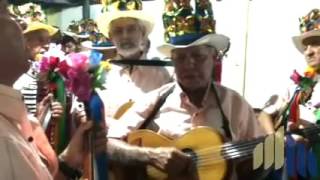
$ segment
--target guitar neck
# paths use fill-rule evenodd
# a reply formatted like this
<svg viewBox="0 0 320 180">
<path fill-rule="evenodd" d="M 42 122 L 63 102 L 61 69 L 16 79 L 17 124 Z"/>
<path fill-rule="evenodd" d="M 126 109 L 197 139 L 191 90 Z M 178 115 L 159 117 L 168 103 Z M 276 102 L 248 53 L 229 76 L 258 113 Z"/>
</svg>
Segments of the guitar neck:
<svg viewBox="0 0 320 180">
<path fill-rule="evenodd" d="M 244 159 L 249 158 L 253 155 L 253 151 L 258 144 L 264 142 L 265 138 L 266 137 L 260 137 L 255 139 L 247 141 L 241 141 L 233 143 L 227 143 L 222 146 L 221 151 L 222 156 L 227 160 L 234 159 Z"/>
<path fill-rule="evenodd" d="M 258 144 L 264 142 L 266 137 L 261 137 L 248 141 L 243 141 L 232 143 L 228 143 L 224 144 L 221 148 L 221 153 L 225 159 L 239 159 L 239 158 L 243 159 L 251 157 L 253 155 L 253 151 Z M 309 139 L 310 143 L 312 143 L 319 142 L 320 126 L 318 125 L 311 125 L 313 126 L 307 128 L 294 130 L 290 132 L 287 133 L 290 134 L 295 134 L 303 136 L 305 138 Z"/>
</svg>

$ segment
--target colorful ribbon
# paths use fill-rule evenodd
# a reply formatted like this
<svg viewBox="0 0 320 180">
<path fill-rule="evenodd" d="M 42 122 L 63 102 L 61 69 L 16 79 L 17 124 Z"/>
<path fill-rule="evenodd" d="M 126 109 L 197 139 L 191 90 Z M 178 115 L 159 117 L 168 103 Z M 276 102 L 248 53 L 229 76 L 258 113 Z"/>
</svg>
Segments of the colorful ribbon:
<svg viewBox="0 0 320 180">
<path fill-rule="evenodd" d="M 103 123 L 105 122 L 104 117 L 104 107 L 103 103 L 101 99 L 96 92 L 93 92 L 90 99 L 89 104 L 89 114 L 90 120 L 93 120 L 95 129 Z M 97 154 L 93 153 L 93 157 L 94 163 L 93 161 L 94 173 L 94 180 L 108 180 L 108 176 L 107 172 L 108 166 L 108 162 L 106 153 Z M 93 134 L 92 138 L 95 138 L 95 132 L 93 132 Z M 94 142 L 94 139 L 92 139 L 92 142 Z"/>
</svg>

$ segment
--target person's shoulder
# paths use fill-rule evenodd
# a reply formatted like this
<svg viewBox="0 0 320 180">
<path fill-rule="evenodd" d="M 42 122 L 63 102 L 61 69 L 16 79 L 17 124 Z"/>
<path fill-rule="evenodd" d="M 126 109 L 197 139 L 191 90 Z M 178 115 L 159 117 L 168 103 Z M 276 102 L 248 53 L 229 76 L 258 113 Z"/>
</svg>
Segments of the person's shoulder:
<svg viewBox="0 0 320 180">
<path fill-rule="evenodd" d="M 227 95 L 240 96 L 241 98 L 241 95 L 236 91 L 230 88 L 223 85 L 217 83 L 213 83 L 215 88 L 217 89 L 218 93 L 220 93 L 222 95 Z"/>
<path fill-rule="evenodd" d="M 237 106 L 241 105 L 241 106 L 245 105 L 246 106 L 250 104 L 247 101 L 241 94 L 234 90 L 230 88 L 219 84 L 215 84 L 216 90 L 217 88 L 218 95 L 221 99 L 221 101 L 229 102 L 232 103 L 233 106 Z"/>
<path fill-rule="evenodd" d="M 146 94 L 148 95 L 156 95 L 160 96 L 167 92 L 168 91 L 175 86 L 176 86 L 176 82 L 172 82 L 165 84 L 158 88 L 149 92 L 149 93 Z"/>
<path fill-rule="evenodd" d="M 18 129 L 14 128 L 13 124 L 12 124 L 8 121 L 11 121 L 5 117 L 0 115 L 0 138 L 11 140 L 14 140 L 18 138 L 16 137 L 20 136 L 20 133 L 18 131 Z"/>
</svg>

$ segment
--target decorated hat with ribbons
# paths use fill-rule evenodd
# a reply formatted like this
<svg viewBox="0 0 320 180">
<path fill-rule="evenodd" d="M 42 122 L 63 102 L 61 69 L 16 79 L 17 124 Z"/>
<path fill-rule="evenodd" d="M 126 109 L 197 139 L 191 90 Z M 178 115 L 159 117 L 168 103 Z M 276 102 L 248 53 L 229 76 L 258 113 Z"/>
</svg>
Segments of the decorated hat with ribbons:
<svg viewBox="0 0 320 180">
<path fill-rule="evenodd" d="M 214 47 L 220 54 L 224 54 L 228 51 L 230 44 L 229 38 L 227 36 L 220 34 L 216 34 L 215 23 L 211 4 L 209 0 L 165 0 L 165 11 L 163 14 L 163 22 L 165 33 L 165 44 L 157 48 L 161 53 L 170 58 L 171 50 L 175 48 L 202 45 L 206 45 Z M 192 2 L 194 6 L 191 5 Z"/>
<path fill-rule="evenodd" d="M 293 37 L 293 41 L 297 49 L 298 49 L 302 54 L 305 49 L 307 40 L 310 38 L 319 37 L 320 39 L 320 9 L 312 9 L 306 16 L 302 17 L 299 19 L 300 23 L 299 29 L 300 28 L 301 35 Z"/>
<path fill-rule="evenodd" d="M 10 5 L 8 8 L 10 13 L 14 19 L 18 22 L 23 30 L 24 35 L 25 34 L 34 31 L 43 29 L 48 31 L 50 36 L 52 36 L 59 31 L 58 30 L 58 29 L 46 24 L 46 16 L 40 5 L 32 3 L 28 3 L 26 4 L 20 5 L 18 6 L 14 5 Z"/>
<path fill-rule="evenodd" d="M 101 33 L 100 33 L 94 20 L 90 19 L 83 19 L 85 20 L 76 21 L 72 21 L 70 25 L 68 27 L 67 31 L 63 32 L 67 35 L 81 40 L 81 45 L 87 48 L 101 50 L 113 48 L 111 41 Z"/>
<path fill-rule="evenodd" d="M 74 21 L 76 20 L 71 21 L 71 22 L 68 27 L 66 31 L 64 31 L 65 34 L 76 38 L 89 38 L 90 34 L 94 32 L 98 32 L 96 23 L 91 19 L 83 19 L 85 20 Z"/>
<path fill-rule="evenodd" d="M 102 33 L 107 37 L 109 37 L 110 23 L 115 20 L 121 18 L 132 18 L 140 20 L 143 25 L 145 26 L 147 35 L 151 33 L 152 30 L 154 25 L 154 21 L 152 17 L 142 10 L 142 4 L 141 0 L 104 0 L 102 1 L 103 9 L 103 14 L 99 17 L 97 19 L 97 24 L 100 31 Z"/>
</svg>

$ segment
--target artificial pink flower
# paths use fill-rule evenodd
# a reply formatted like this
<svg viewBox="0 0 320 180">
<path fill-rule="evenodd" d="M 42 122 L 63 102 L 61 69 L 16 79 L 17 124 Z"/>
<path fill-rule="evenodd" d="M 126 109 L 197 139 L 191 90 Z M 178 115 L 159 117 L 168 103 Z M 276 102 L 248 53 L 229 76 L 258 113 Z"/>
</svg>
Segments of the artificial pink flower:
<svg viewBox="0 0 320 180">
<path fill-rule="evenodd" d="M 54 71 L 57 67 L 60 61 L 61 60 L 57 57 L 50 56 L 49 58 L 47 57 L 43 57 L 40 63 L 40 72 L 43 72 Z"/>
<path fill-rule="evenodd" d="M 67 63 L 66 61 L 63 61 L 59 63 L 58 67 L 60 74 L 66 78 L 68 78 L 68 72 L 71 68 Z"/>
<path fill-rule="evenodd" d="M 47 57 L 43 57 L 41 61 L 40 62 L 40 72 L 48 72 L 50 70 L 49 59 Z"/>
<path fill-rule="evenodd" d="M 60 61 L 59 57 L 55 57 L 51 56 L 49 58 L 49 63 L 50 69 L 54 70 L 58 65 Z"/>
<path fill-rule="evenodd" d="M 80 101 L 88 101 L 90 97 L 91 93 L 91 80 L 90 75 L 88 72 L 73 68 L 72 68 L 68 70 L 68 79 L 66 80 L 67 86 L 68 89 L 78 97 Z"/>
<path fill-rule="evenodd" d="M 76 69 L 81 69 L 83 71 L 87 71 L 89 68 L 89 62 L 90 64 L 88 56 L 85 55 L 80 53 L 72 53 L 68 55 L 69 59 L 68 62 L 69 66 L 70 66 Z"/>
<path fill-rule="evenodd" d="M 293 80 L 295 84 L 299 84 L 302 78 L 302 77 L 295 69 L 293 73 L 290 77 L 290 79 L 292 79 Z"/>
</svg>

